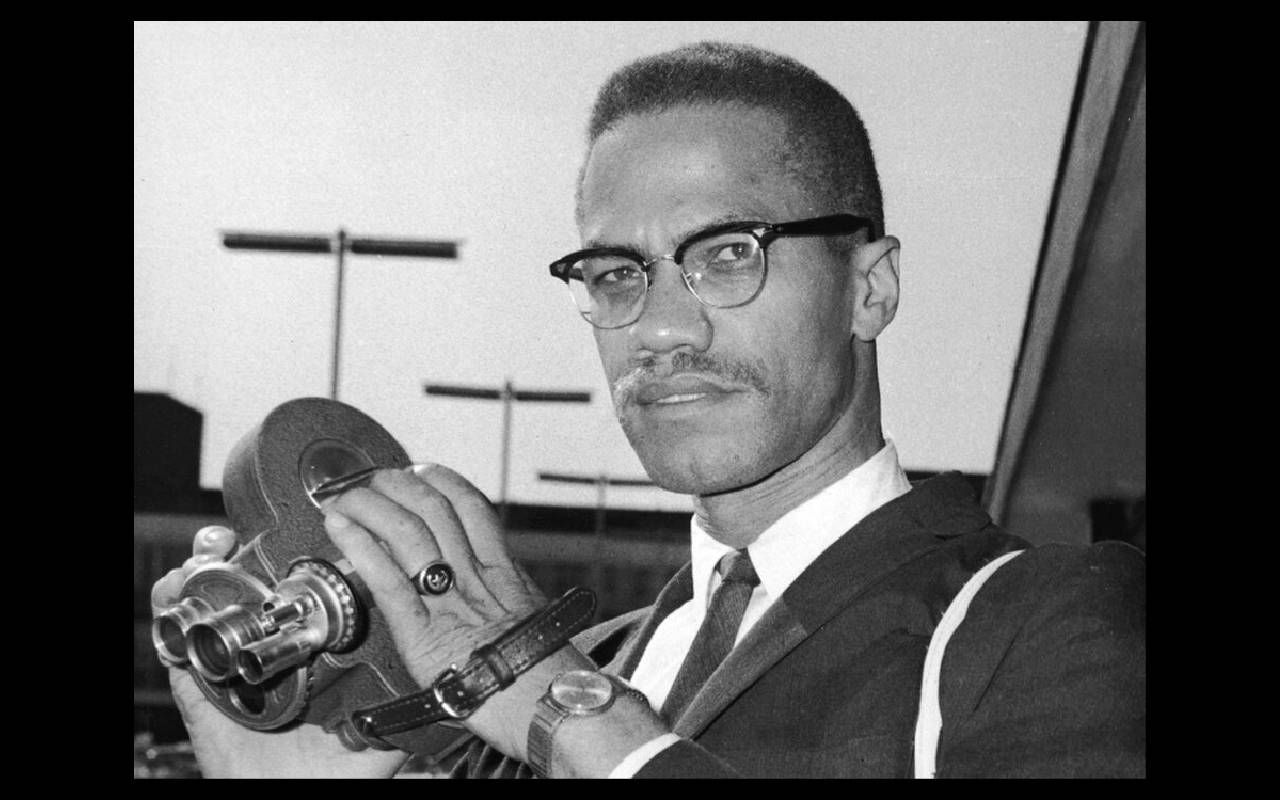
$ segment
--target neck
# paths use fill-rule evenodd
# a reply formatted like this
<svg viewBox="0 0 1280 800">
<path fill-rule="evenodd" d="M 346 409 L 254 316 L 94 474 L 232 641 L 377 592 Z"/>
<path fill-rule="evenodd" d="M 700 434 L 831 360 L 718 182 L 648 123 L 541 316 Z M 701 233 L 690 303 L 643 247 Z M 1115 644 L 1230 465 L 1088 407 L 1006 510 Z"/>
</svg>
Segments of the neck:
<svg viewBox="0 0 1280 800">
<path fill-rule="evenodd" d="M 694 509 L 704 531 L 723 544 L 739 549 L 747 546 L 781 517 L 867 461 L 885 446 L 881 428 L 878 384 L 873 363 L 861 381 L 856 381 L 852 397 L 839 418 L 815 445 L 798 458 L 757 483 L 728 492 L 694 497 Z"/>
</svg>

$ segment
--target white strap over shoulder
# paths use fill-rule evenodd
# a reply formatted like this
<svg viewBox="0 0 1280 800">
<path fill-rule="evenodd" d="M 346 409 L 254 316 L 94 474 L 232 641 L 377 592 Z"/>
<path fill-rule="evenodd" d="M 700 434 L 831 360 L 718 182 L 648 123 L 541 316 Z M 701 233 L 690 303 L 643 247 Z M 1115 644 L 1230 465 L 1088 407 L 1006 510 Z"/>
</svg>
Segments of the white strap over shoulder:
<svg viewBox="0 0 1280 800">
<path fill-rule="evenodd" d="M 914 778 L 933 778 L 935 774 L 937 750 L 942 727 L 942 721 L 939 695 L 942 663 L 946 646 L 951 636 L 963 620 L 971 601 L 985 582 L 999 567 L 1024 551 L 1016 550 L 1005 554 L 986 564 L 967 581 L 950 604 L 932 635 L 925 661 L 914 743 Z"/>
</svg>

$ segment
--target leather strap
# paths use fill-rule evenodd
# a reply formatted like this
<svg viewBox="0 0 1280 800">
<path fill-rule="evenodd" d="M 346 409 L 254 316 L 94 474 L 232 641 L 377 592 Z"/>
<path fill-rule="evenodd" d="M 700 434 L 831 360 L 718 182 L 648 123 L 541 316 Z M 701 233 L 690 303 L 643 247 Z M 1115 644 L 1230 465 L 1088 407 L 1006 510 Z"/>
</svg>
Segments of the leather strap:
<svg viewBox="0 0 1280 800">
<path fill-rule="evenodd" d="M 426 689 L 377 706 L 353 712 L 351 719 L 356 731 L 373 742 L 383 736 L 402 732 L 443 720 L 463 720 L 492 695 L 514 682 L 515 678 L 560 648 L 587 625 L 596 610 L 595 592 L 576 586 L 542 610 L 524 619 L 492 642 L 475 649 L 462 669 L 452 665 L 438 676 Z"/>
</svg>

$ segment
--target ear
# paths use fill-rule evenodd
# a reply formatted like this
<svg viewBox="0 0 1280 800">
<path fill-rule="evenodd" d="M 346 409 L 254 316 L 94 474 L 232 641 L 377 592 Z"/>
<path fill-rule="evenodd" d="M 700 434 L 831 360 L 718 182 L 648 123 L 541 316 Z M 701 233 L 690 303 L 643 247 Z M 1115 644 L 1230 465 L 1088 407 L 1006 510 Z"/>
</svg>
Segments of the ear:
<svg viewBox="0 0 1280 800">
<path fill-rule="evenodd" d="M 874 341 L 895 316 L 899 297 L 899 266 L 900 242 L 896 237 L 887 236 L 858 248 L 854 253 L 854 307 L 852 311 L 852 335 L 860 341 Z"/>
</svg>

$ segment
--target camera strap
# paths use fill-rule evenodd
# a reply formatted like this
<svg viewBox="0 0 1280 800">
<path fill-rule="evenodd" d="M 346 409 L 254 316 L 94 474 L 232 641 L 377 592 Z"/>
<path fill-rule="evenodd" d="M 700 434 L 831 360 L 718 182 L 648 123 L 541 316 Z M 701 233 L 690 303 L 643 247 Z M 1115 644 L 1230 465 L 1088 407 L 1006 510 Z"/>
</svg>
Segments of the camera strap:
<svg viewBox="0 0 1280 800">
<path fill-rule="evenodd" d="M 995 558 L 971 576 L 949 605 L 933 634 L 925 657 L 921 694 L 914 741 L 914 778 L 935 778 L 937 753 L 943 722 L 940 701 L 943 657 L 950 638 L 965 617 L 970 603 L 984 584 L 998 568 L 1024 551 L 1016 550 Z"/>
<path fill-rule="evenodd" d="M 383 704 L 354 712 L 350 718 L 357 732 L 371 740 L 444 720 L 463 720 L 492 695 L 513 683 L 516 677 L 559 649 L 588 624 L 596 610 L 595 592 L 576 586 L 540 611 L 530 615 L 493 641 L 474 650 L 467 663 L 460 668 L 453 666 L 441 673 L 428 688 Z"/>
</svg>

